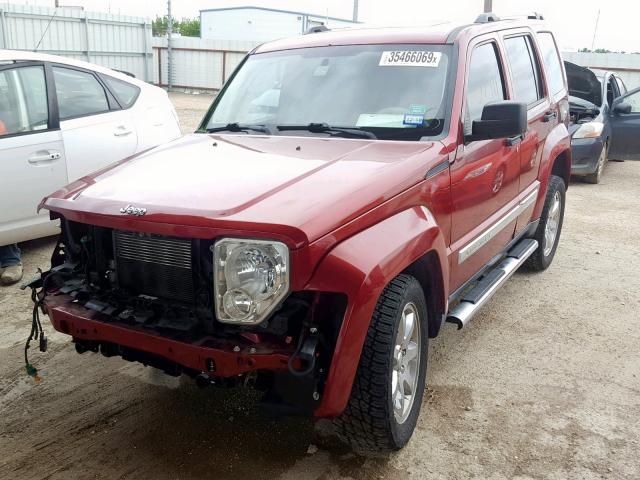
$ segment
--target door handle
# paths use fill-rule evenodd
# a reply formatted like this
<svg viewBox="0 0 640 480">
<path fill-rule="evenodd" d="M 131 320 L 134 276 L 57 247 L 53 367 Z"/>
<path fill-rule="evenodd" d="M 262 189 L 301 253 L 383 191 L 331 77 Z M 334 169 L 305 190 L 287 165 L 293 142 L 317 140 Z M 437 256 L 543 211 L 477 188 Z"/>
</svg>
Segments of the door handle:
<svg viewBox="0 0 640 480">
<path fill-rule="evenodd" d="M 521 143 L 524 138 L 524 134 L 520 134 L 512 137 L 507 137 L 506 140 L 507 146 L 514 146 L 520 143 Z"/>
<path fill-rule="evenodd" d="M 117 137 L 130 135 L 132 132 L 133 131 L 124 126 L 117 126 L 113 134 Z"/>
<path fill-rule="evenodd" d="M 62 158 L 61 152 L 47 151 L 39 152 L 32 155 L 28 158 L 28 162 L 33 165 L 46 164 L 52 163 Z"/>
<path fill-rule="evenodd" d="M 543 122 L 548 122 L 557 117 L 557 112 L 555 111 L 548 111 L 544 114 L 543 118 Z"/>
</svg>

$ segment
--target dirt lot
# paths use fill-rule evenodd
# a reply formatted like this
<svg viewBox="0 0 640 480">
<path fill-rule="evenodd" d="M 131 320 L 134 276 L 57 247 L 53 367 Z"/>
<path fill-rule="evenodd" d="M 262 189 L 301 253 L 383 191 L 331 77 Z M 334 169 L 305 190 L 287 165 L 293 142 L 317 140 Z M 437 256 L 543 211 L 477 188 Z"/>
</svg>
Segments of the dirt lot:
<svg viewBox="0 0 640 480">
<path fill-rule="evenodd" d="M 310 421 L 295 419 L 273 420 L 262 416 L 254 404 L 256 396 L 244 391 L 199 390 L 189 382 L 171 379 L 141 366 L 92 354 L 78 355 L 67 338 L 44 325 L 50 336 L 50 352 L 32 355 L 44 378 L 38 386 L 25 376 L 22 356 L 23 342 L 30 325 L 30 304 L 27 294 L 15 288 L 0 289 L 0 479 L 349 479 L 427 478 L 432 479 L 636 479 L 640 477 L 640 299 L 640 162 L 610 163 L 601 185 L 571 184 L 562 240 L 553 266 L 543 274 L 518 273 L 467 328 L 459 333 L 451 324 L 431 343 L 428 389 L 417 431 L 408 447 L 387 458 L 362 458 L 318 437 Z M 193 130 L 210 98 L 174 95 L 186 131 Z M 53 243 L 48 239 L 23 245 L 26 273 L 45 266 Z"/>
</svg>

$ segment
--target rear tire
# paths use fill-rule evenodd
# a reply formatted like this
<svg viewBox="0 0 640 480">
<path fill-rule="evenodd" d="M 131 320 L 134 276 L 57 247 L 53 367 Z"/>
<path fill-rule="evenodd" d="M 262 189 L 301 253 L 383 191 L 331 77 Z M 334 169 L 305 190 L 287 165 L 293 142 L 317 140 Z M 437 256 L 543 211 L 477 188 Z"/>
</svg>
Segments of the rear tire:
<svg viewBox="0 0 640 480">
<path fill-rule="evenodd" d="M 601 181 L 603 173 L 605 167 L 608 162 L 608 141 L 603 146 L 602 151 L 599 157 L 595 172 L 591 174 L 584 176 L 583 179 L 586 183 L 597 184 Z"/>
<path fill-rule="evenodd" d="M 335 420 L 339 436 L 357 451 L 389 451 L 401 449 L 410 439 L 417 423 L 426 381 L 428 338 L 428 323 L 426 302 L 424 293 L 418 281 L 410 275 L 401 274 L 389 283 L 378 300 L 366 337 L 348 405 L 343 414 Z"/>
<path fill-rule="evenodd" d="M 527 259 L 526 266 L 530 269 L 536 271 L 541 271 L 547 269 L 552 262 L 558 245 L 562 228 L 564 215 L 566 196 L 566 188 L 563 179 L 557 176 L 552 175 L 549 180 L 545 202 L 539 224 L 533 238 L 538 241 L 539 246 L 535 252 Z"/>
</svg>

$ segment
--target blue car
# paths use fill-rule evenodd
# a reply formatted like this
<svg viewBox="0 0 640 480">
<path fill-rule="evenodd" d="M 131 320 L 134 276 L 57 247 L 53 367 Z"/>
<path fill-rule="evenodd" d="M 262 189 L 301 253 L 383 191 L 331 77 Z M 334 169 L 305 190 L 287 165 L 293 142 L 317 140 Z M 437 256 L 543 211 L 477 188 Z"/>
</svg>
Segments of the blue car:
<svg viewBox="0 0 640 480">
<path fill-rule="evenodd" d="M 570 112 L 570 130 L 572 149 L 572 175 L 578 176 L 590 183 L 599 183 L 608 159 L 625 160 L 640 159 L 640 88 L 629 92 L 621 78 L 611 72 L 596 73 L 590 69 L 564 61 L 569 90 Z"/>
</svg>

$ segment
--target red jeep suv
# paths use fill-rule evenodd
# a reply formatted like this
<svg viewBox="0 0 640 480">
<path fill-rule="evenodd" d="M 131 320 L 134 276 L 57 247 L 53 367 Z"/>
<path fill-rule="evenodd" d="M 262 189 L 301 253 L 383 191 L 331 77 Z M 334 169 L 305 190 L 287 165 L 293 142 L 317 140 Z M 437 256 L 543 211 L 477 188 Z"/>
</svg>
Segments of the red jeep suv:
<svg viewBox="0 0 640 480">
<path fill-rule="evenodd" d="M 463 327 L 522 264 L 541 271 L 551 264 L 560 236 L 571 164 L 566 79 L 553 35 L 538 18 L 505 21 L 486 14 L 471 25 L 311 32 L 300 37 L 267 43 L 248 54 L 216 98 L 197 132 L 133 157 L 73 183 L 43 200 L 42 204 L 62 226 L 61 237 L 35 297 L 57 330 L 71 336 L 79 353 L 91 351 L 159 368 L 171 375 L 191 375 L 200 386 L 249 384 L 264 391 L 263 406 L 277 412 L 335 418 L 340 434 L 357 449 L 390 450 L 405 446 L 416 426 L 425 386 L 428 340 L 437 336 L 445 320 Z"/>
</svg>

